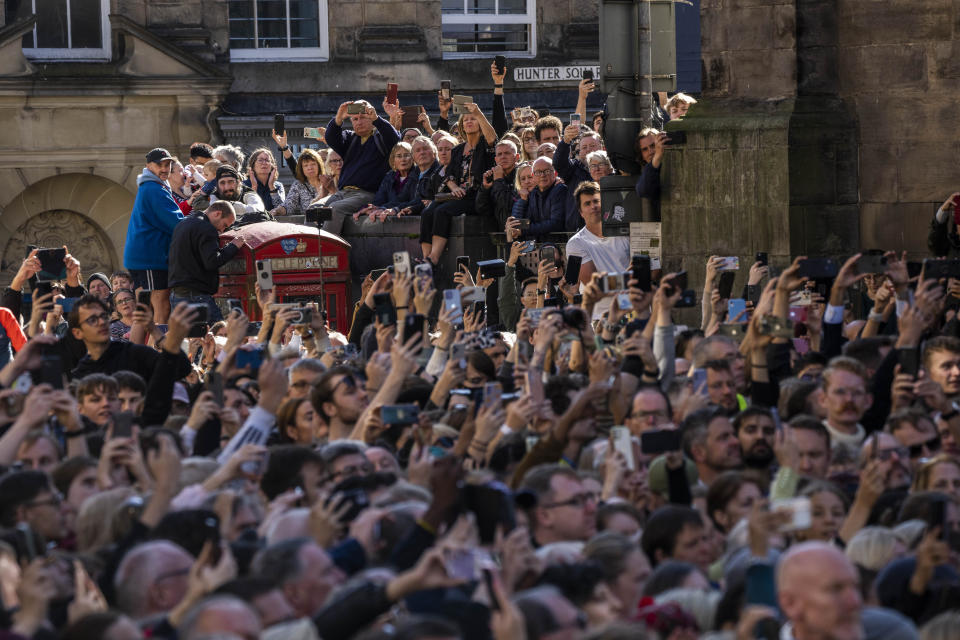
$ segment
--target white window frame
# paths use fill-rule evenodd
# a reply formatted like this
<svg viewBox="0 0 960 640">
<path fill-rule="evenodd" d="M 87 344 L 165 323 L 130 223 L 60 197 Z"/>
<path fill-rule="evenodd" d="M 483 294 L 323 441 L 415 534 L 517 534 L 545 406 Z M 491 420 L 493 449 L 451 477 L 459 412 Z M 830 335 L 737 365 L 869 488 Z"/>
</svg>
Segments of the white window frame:
<svg viewBox="0 0 960 640">
<path fill-rule="evenodd" d="M 98 48 L 73 48 L 69 46 L 72 42 L 72 24 L 70 18 L 70 8 L 71 0 L 66 0 L 67 12 L 67 26 L 68 48 L 23 47 L 23 54 L 31 60 L 48 61 L 68 60 L 75 61 L 108 61 L 111 57 L 111 33 L 109 20 L 110 6 L 110 0 L 100 0 L 101 10 L 101 30 L 102 46 Z M 36 0 L 31 0 L 31 8 L 36 16 Z M 37 40 L 37 26 L 35 25 L 32 32 L 35 43 Z"/>
<path fill-rule="evenodd" d="M 494 14 L 478 13 L 467 13 L 467 5 L 472 0 L 463 0 L 464 8 L 464 13 L 441 13 L 441 31 L 443 26 L 452 25 L 499 24 L 526 24 L 529 28 L 529 50 L 525 52 L 507 51 L 502 52 L 512 58 L 536 58 L 537 41 L 536 0 L 526 0 L 526 14 L 499 14 L 499 0 L 494 0 Z M 485 51 L 483 52 L 443 52 L 442 59 L 465 59 L 488 58 L 499 53 L 495 51 Z"/>
<path fill-rule="evenodd" d="M 230 48 L 230 62 L 264 62 L 287 61 L 327 61 L 329 57 L 329 44 L 328 11 L 327 0 L 316 0 L 318 7 L 318 34 L 320 41 L 320 47 L 312 47 L 294 48 L 289 46 L 291 34 L 290 25 L 290 0 L 286 0 L 287 30 L 288 47 L 282 48 L 242 48 L 238 49 Z M 257 4 L 254 0 L 254 42 L 259 43 L 258 32 L 259 27 L 256 12 Z"/>
</svg>

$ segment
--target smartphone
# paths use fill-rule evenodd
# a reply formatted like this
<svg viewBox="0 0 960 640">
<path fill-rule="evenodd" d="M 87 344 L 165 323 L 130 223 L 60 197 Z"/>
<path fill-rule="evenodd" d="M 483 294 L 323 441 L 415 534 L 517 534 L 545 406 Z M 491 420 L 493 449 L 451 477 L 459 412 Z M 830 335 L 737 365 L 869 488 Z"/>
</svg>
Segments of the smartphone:
<svg viewBox="0 0 960 640">
<path fill-rule="evenodd" d="M 446 572 L 449 577 L 453 579 L 471 582 L 478 580 L 478 563 L 477 554 L 482 553 L 478 550 L 474 549 L 448 549 L 445 554 L 445 562 Z"/>
<path fill-rule="evenodd" d="M 502 386 L 499 382 L 493 382 L 484 384 L 483 397 L 483 404 L 493 406 L 501 404 Z"/>
<path fill-rule="evenodd" d="M 303 135 L 306 138 L 321 140 L 325 137 L 321 134 L 320 128 L 316 127 L 305 127 Z"/>
<path fill-rule="evenodd" d="M 461 294 L 461 299 L 463 303 L 473 304 L 479 302 L 484 302 L 486 298 L 486 291 L 484 288 L 476 286 L 472 286 L 470 287 L 464 287 L 460 290 Z"/>
<path fill-rule="evenodd" d="M 668 135 L 666 143 L 668 145 L 681 145 L 686 144 L 687 138 L 686 131 L 668 131 L 667 133 Z"/>
<path fill-rule="evenodd" d="M 759 330 L 760 335 L 771 336 L 775 338 L 792 338 L 795 332 L 794 323 L 789 318 L 785 319 L 771 315 L 765 315 L 760 319 Z"/>
<path fill-rule="evenodd" d="M 460 95 L 453 95 L 453 112 L 457 115 L 468 113 L 468 111 L 465 106 L 468 102 L 473 104 L 474 100 L 472 96 Z"/>
<path fill-rule="evenodd" d="M 37 539 L 30 525 L 25 522 L 20 522 L 15 527 L 18 550 L 20 559 L 24 561 L 25 564 L 29 564 L 41 554 L 42 545 L 37 545 Z"/>
<path fill-rule="evenodd" d="M 391 104 L 397 104 L 398 94 L 398 83 L 387 83 L 387 90 L 386 101 Z"/>
<path fill-rule="evenodd" d="M 466 355 L 466 345 L 462 343 L 456 343 L 451 346 L 450 355 L 450 360 L 460 363 L 461 368 L 466 367 L 464 362 Z"/>
<path fill-rule="evenodd" d="M 227 301 L 227 307 L 229 311 L 237 310 L 242 313 L 244 312 L 242 301 L 238 298 L 228 298 Z"/>
<path fill-rule="evenodd" d="M 885 273 L 887 265 L 887 259 L 885 255 L 870 254 L 861 256 L 857 263 L 857 271 L 861 274 L 868 274 Z"/>
<path fill-rule="evenodd" d="M 659 455 L 668 452 L 679 451 L 681 447 L 681 432 L 677 429 L 659 429 L 645 431 L 641 433 L 641 450 L 644 454 L 655 455 Z"/>
<path fill-rule="evenodd" d="M 382 293 L 378 294 L 374 294 L 374 311 L 376 318 L 380 321 L 381 325 L 388 326 L 394 326 L 397 321 L 397 316 L 396 311 L 389 293 Z"/>
<path fill-rule="evenodd" d="M 402 336 L 402 340 L 404 344 L 410 340 L 416 334 L 421 334 L 421 345 L 423 341 L 423 337 L 425 317 L 424 315 L 413 313 L 415 314 L 407 314 L 405 317 Z"/>
<path fill-rule="evenodd" d="M 536 240 L 528 240 L 523 243 L 523 247 L 520 253 L 525 254 L 533 252 L 536 248 Z"/>
<path fill-rule="evenodd" d="M 69 314 L 72 310 L 79 298 L 61 298 L 59 301 L 59 305 L 61 306 L 63 314 Z"/>
<path fill-rule="evenodd" d="M 763 266 L 768 266 L 768 252 L 757 252 L 755 256 L 755 262 L 759 263 Z"/>
<path fill-rule="evenodd" d="M 692 308 L 698 306 L 699 304 L 697 297 L 696 291 L 692 289 L 687 289 L 682 292 L 681 297 L 675 305 L 675 308 Z"/>
<path fill-rule="evenodd" d="M 381 419 L 384 425 L 403 425 L 416 424 L 418 421 L 419 407 L 415 404 L 405 404 L 401 405 L 386 405 L 381 407 Z"/>
<path fill-rule="evenodd" d="M 788 316 L 795 324 L 800 323 L 804 323 L 807 321 L 809 306 L 790 306 Z"/>
<path fill-rule="evenodd" d="M 529 229 L 531 225 L 531 220 L 528 218 L 518 218 L 519 226 L 518 228 L 522 231 Z"/>
<path fill-rule="evenodd" d="M 505 262 L 501 259 L 492 259 L 494 260 L 478 261 L 477 265 L 480 273 L 480 277 L 484 279 L 491 278 L 505 277 Z"/>
<path fill-rule="evenodd" d="M 465 266 L 469 272 L 470 268 L 470 256 L 458 256 L 456 259 L 457 272 L 461 270 L 461 267 Z"/>
<path fill-rule="evenodd" d="M 718 272 L 730 271 L 734 271 L 739 270 L 739 257 L 734 256 L 721 257 L 721 262 L 718 266 L 717 269 Z"/>
<path fill-rule="evenodd" d="M 189 304 L 187 309 L 195 311 L 195 316 L 194 323 L 207 323 L 209 319 L 209 310 L 206 304 Z"/>
<path fill-rule="evenodd" d="M 746 311 L 746 300 L 742 298 L 732 298 L 728 300 L 727 322 L 746 321 L 750 319 L 744 312 Z M 744 313 L 743 317 L 738 318 L 738 315 Z"/>
<path fill-rule="evenodd" d="M 523 312 L 529 319 L 529 323 L 532 328 L 536 328 L 539 324 L 542 317 L 543 312 L 543 308 L 534 308 L 532 309 L 527 309 Z"/>
<path fill-rule="evenodd" d="M 493 611 L 500 611 L 501 609 L 500 604 L 494 589 L 493 580 L 493 575 L 491 569 L 487 568 L 482 568 L 482 574 L 490 609 Z"/>
<path fill-rule="evenodd" d="M 256 375 L 263 361 L 263 348 L 255 348 L 253 349 L 241 349 L 237 350 L 235 358 L 235 364 L 236 368 L 241 369 L 249 366 L 254 376 Z"/>
<path fill-rule="evenodd" d="M 417 278 L 433 278 L 433 270 L 431 264 L 428 262 L 425 263 L 417 264 L 414 271 Z"/>
<path fill-rule="evenodd" d="M 634 254 L 631 259 L 631 272 L 632 278 L 638 281 L 639 288 L 644 291 L 651 291 L 651 261 L 649 256 L 640 254 Z"/>
<path fill-rule="evenodd" d="M 274 119 L 274 129 L 279 137 L 285 134 L 285 114 L 275 114 Z"/>
<path fill-rule="evenodd" d="M 496 55 L 494 61 L 496 67 L 499 75 L 503 74 L 505 70 L 505 56 L 501 55 Z"/>
<path fill-rule="evenodd" d="M 547 244 L 541 247 L 540 252 L 540 261 L 546 261 L 552 264 L 555 264 L 557 260 L 557 255 L 556 246 Z"/>
<path fill-rule="evenodd" d="M 64 389 L 64 369 L 62 355 L 51 345 L 46 345 L 42 350 L 41 363 L 40 368 L 33 381 L 37 384 L 48 384 L 54 389 Z"/>
<path fill-rule="evenodd" d="M 581 124 L 581 115 L 578 113 L 570 113 L 570 124 L 575 125 L 579 127 Z"/>
<path fill-rule="evenodd" d="M 614 450 L 621 453 L 625 459 L 629 470 L 633 471 L 636 466 L 633 453 L 632 438 L 630 431 L 626 426 L 612 426 L 610 431 L 613 442 Z"/>
<path fill-rule="evenodd" d="M 582 73 L 582 79 L 590 81 L 594 81 L 594 73 L 592 69 L 584 69 Z"/>
<path fill-rule="evenodd" d="M 450 80 L 441 80 L 440 87 L 441 94 L 444 100 L 451 100 L 451 84 Z"/>
<path fill-rule="evenodd" d="M 717 333 L 719 334 L 738 341 L 742 340 L 745 336 L 745 325 L 738 323 L 724 323 L 719 326 Z"/>
<path fill-rule="evenodd" d="M 219 518 L 215 515 L 211 515 L 204 518 L 203 525 L 203 539 L 211 544 L 211 555 L 209 561 L 209 566 L 214 567 L 219 563 L 222 554 L 221 543 L 220 523 Z"/>
<path fill-rule="evenodd" d="M 66 255 L 66 249 L 62 248 L 45 248 L 38 250 L 36 256 L 40 261 L 41 267 L 40 271 L 36 274 L 38 281 L 46 281 L 61 280 L 66 278 L 66 265 L 64 262 Z"/>
<path fill-rule="evenodd" d="M 707 372 L 705 368 L 696 368 L 693 370 L 692 381 L 692 386 L 693 392 L 704 397 L 708 395 L 707 386 Z"/>
<path fill-rule="evenodd" d="M 771 510 L 776 511 L 789 511 L 791 514 L 791 520 L 779 528 L 780 532 L 788 532 L 808 529 L 812 526 L 811 507 L 811 502 L 809 498 L 805 497 L 796 497 L 798 498 L 776 499 L 771 502 Z"/>
<path fill-rule="evenodd" d="M 929 525 L 930 529 L 940 527 L 940 540 L 946 539 L 948 533 L 948 529 L 946 521 L 946 500 L 935 500 L 930 505 L 930 518 Z"/>
<path fill-rule="evenodd" d="M 582 257 L 575 255 L 568 255 L 567 259 L 567 263 L 564 275 L 564 281 L 568 284 L 577 284 L 580 279 L 580 273 L 582 262 Z"/>
<path fill-rule="evenodd" d="M 38 280 L 35 287 L 33 289 L 34 297 L 38 298 L 52 293 L 52 282 L 44 280 Z"/>
<path fill-rule="evenodd" d="M 393 253 L 393 263 L 395 274 L 409 274 L 411 271 L 411 260 L 408 252 L 403 251 Z"/>
<path fill-rule="evenodd" d="M 443 302 L 445 309 L 453 314 L 453 319 L 454 324 L 462 323 L 463 314 L 463 310 L 460 292 L 458 289 L 448 289 L 443 291 Z"/>
<path fill-rule="evenodd" d="M 688 277 L 686 270 L 681 270 L 674 275 L 674 277 L 669 280 L 670 286 L 668 291 L 668 295 L 675 295 L 677 289 L 683 291 L 687 289 Z"/>
<path fill-rule="evenodd" d="M 119 412 L 113 414 L 113 423 L 112 438 L 131 438 L 133 435 L 133 426 L 135 421 L 135 417 L 133 413 L 129 411 Z"/>
<path fill-rule="evenodd" d="M 272 270 L 272 259 L 260 259 L 256 261 L 257 278 L 257 282 L 260 286 L 262 290 L 270 290 L 274 288 L 274 284 Z"/>
<path fill-rule="evenodd" d="M 207 390 L 211 391 L 213 395 L 213 399 L 218 405 L 223 406 L 224 400 L 224 379 L 222 374 L 214 369 L 206 375 L 206 386 Z"/>
<path fill-rule="evenodd" d="M 735 271 L 725 271 L 720 273 L 719 280 L 717 287 L 721 299 L 729 299 L 731 295 L 736 275 Z"/>
<path fill-rule="evenodd" d="M 902 349 L 897 349 L 897 354 L 900 365 L 901 373 L 907 373 L 915 379 L 919 373 L 920 363 L 920 356 L 918 348 L 904 348 Z"/>
<path fill-rule="evenodd" d="M 800 261 L 799 276 L 808 278 L 814 280 L 828 280 L 836 277 L 839 269 L 837 263 L 833 260 L 829 258 L 808 258 Z"/>
</svg>

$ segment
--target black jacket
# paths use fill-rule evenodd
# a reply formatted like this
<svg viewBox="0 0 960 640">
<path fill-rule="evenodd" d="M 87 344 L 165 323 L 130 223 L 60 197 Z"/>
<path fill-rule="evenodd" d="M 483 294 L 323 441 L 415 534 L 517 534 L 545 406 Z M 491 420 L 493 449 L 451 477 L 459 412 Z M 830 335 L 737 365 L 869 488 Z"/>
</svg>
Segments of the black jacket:
<svg viewBox="0 0 960 640">
<path fill-rule="evenodd" d="M 513 206 L 518 196 L 514 186 L 516 173 L 516 168 L 503 178 L 494 180 L 490 189 L 481 187 L 477 194 L 476 205 L 477 212 L 489 216 L 495 220 L 497 230 L 504 229 L 507 218 L 511 215 Z"/>
<path fill-rule="evenodd" d="M 231 243 L 219 249 L 219 233 L 204 214 L 183 218 L 174 229 L 169 254 L 169 288 L 185 287 L 197 292 L 210 295 L 216 294 L 219 285 L 218 268 L 237 255 L 240 248 Z"/>
<path fill-rule="evenodd" d="M 93 373 L 102 373 L 110 375 L 122 370 L 131 371 L 140 375 L 149 383 L 153 376 L 160 354 L 152 348 L 127 342 L 111 341 L 106 351 L 98 360 L 93 360 L 89 354 L 85 355 L 71 373 L 71 379 L 77 379 Z M 181 352 L 175 360 L 174 380 L 179 380 L 190 373 L 190 363 L 185 354 Z"/>
</svg>

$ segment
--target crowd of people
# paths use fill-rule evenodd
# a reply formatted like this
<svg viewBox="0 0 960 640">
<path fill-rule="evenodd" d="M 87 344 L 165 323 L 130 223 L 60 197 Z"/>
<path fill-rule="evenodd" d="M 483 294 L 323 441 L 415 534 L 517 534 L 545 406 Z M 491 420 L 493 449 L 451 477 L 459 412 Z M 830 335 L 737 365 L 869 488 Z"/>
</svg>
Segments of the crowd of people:
<svg viewBox="0 0 960 640">
<path fill-rule="evenodd" d="M 366 101 L 344 103 L 322 133 L 328 149 L 292 154 L 283 131 L 273 137 L 297 181 L 283 186 L 274 153 L 194 144 L 186 165 L 160 147 L 148 153 L 128 231 L 123 272 L 84 276 L 69 248 L 31 250 L 3 295 L 0 311 L 0 595 L 3 638 L 436 640 L 955 639 L 960 618 L 960 264 L 932 259 L 918 264 L 893 251 L 771 265 L 760 251 L 741 292 L 731 291 L 738 258 L 714 255 L 707 261 L 702 292 L 687 289 L 688 272 L 667 273 L 645 255 L 631 255 L 628 238 L 604 236 L 600 180 L 617 171 L 604 151 L 603 114 L 585 113 L 591 81 L 580 83 L 579 123 L 515 107 L 507 124 L 502 68 L 493 64 L 494 111 L 489 121 L 474 103 L 462 103 L 454 127 L 447 120 L 454 101 L 440 93 L 441 120 L 403 131 L 401 105 L 384 101 L 385 119 Z M 332 208 L 327 230 L 338 232 L 347 217 L 420 216 L 420 257 L 402 253 L 391 267 L 366 276 L 348 333 L 333 332 L 318 305 L 290 308 L 257 284 L 254 308 L 225 307 L 216 298 L 219 268 L 244 249 L 243 226 L 319 206 Z M 509 254 L 502 264 L 444 274 L 440 265 L 454 215 L 492 215 L 508 236 Z M 656 199 L 668 135 L 646 128 L 637 137 L 639 195 Z M 957 193 L 935 215 L 931 234 L 954 247 Z M 693 100 L 681 94 L 664 103 L 665 118 L 682 118 Z M 680 309 L 698 305 L 700 325 L 679 325 Z M 574 234 L 563 246 L 549 241 L 559 229 Z M 496 284 L 496 313 L 484 304 Z"/>
</svg>

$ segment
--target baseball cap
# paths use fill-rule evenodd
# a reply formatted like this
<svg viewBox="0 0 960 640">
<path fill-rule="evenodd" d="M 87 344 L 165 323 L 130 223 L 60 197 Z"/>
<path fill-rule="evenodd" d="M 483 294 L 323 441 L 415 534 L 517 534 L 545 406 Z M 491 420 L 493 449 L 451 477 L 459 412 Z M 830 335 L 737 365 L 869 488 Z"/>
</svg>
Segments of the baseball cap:
<svg viewBox="0 0 960 640">
<path fill-rule="evenodd" d="M 168 160 L 172 160 L 174 159 L 165 148 L 155 148 L 146 154 L 146 159 L 148 163 L 159 163 Z"/>
</svg>

